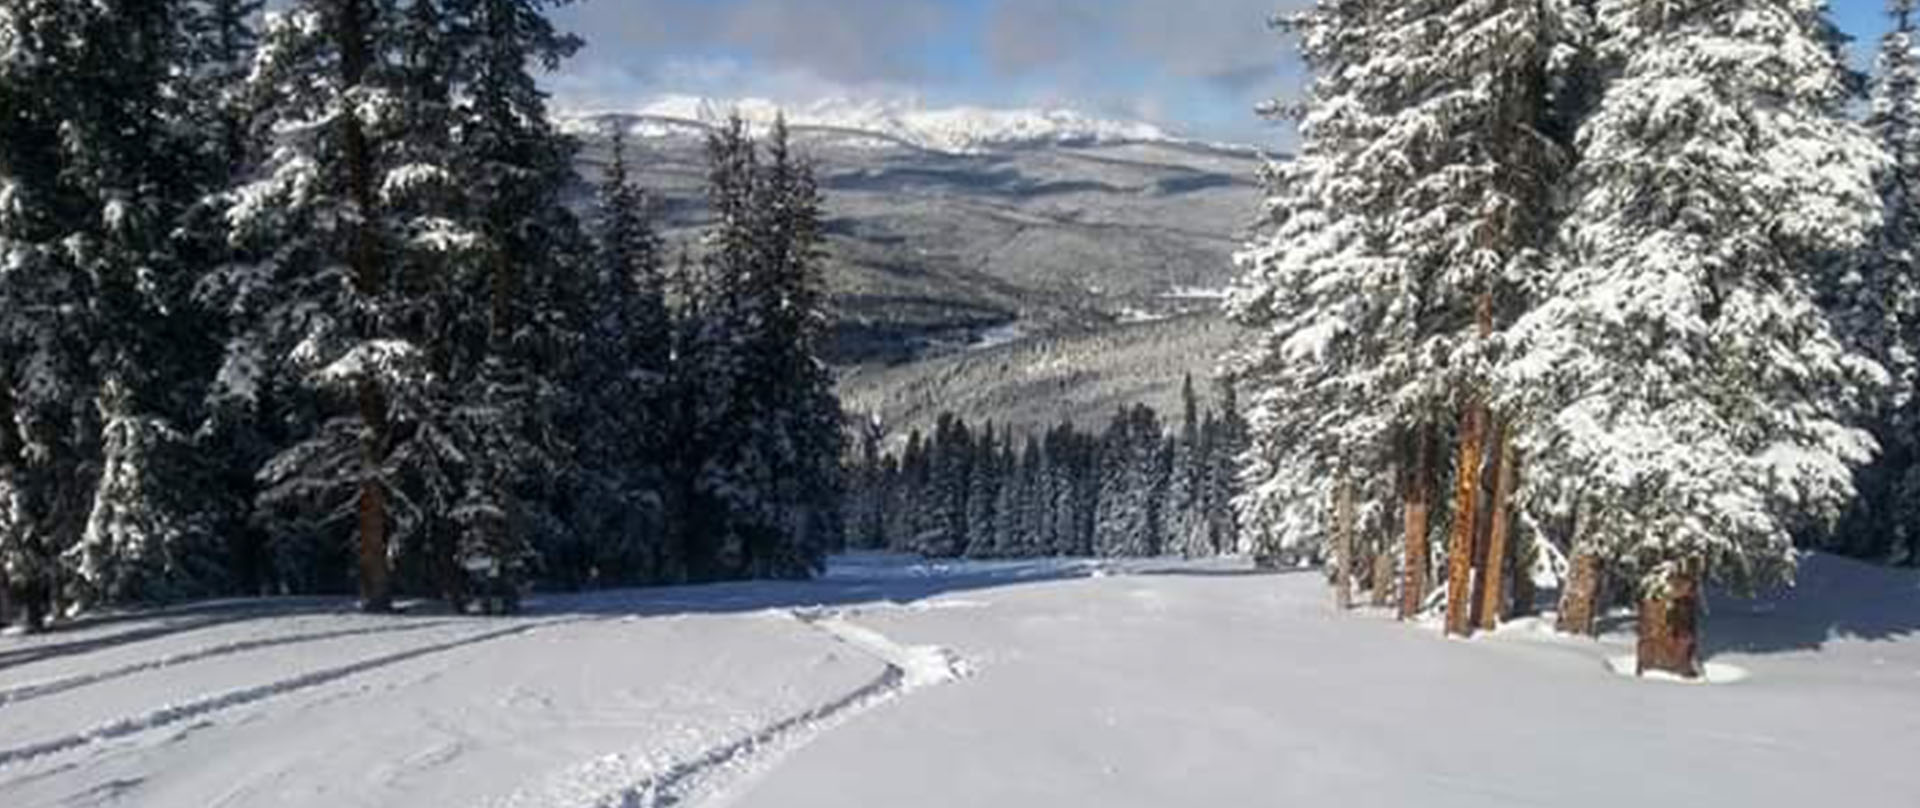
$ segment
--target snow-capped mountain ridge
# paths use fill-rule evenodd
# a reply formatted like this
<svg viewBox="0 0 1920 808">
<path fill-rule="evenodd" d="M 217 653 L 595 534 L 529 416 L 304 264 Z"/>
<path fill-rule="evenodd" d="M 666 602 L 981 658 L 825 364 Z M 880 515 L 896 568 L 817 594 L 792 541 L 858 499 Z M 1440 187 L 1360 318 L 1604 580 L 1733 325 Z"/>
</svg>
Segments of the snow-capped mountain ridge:
<svg viewBox="0 0 1920 808">
<path fill-rule="evenodd" d="M 735 110 L 755 130 L 765 130 L 783 110 L 791 126 L 798 130 L 826 130 L 878 142 L 952 154 L 970 154 L 1028 145 L 1136 142 L 1188 142 L 1152 124 L 1104 119 L 1064 109 L 992 109 L 976 107 L 931 108 L 900 101 L 835 99 L 788 107 L 763 99 L 728 100 L 688 96 L 666 96 L 633 110 L 586 112 L 564 116 L 563 125 L 572 130 L 601 132 L 610 118 L 626 119 L 632 134 L 653 138 L 688 129 L 701 130 L 722 122 Z"/>
</svg>

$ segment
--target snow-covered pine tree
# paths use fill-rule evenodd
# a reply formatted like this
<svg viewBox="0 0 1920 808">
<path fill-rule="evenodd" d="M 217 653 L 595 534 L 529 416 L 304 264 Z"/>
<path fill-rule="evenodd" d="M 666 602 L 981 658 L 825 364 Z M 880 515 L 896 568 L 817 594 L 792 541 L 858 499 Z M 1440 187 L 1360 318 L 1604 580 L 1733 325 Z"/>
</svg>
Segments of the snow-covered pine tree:
<svg viewBox="0 0 1920 808">
<path fill-rule="evenodd" d="M 1915 1 L 1891 0 L 1886 5 L 1891 28 L 1881 41 L 1865 124 L 1889 155 L 1890 163 L 1880 175 L 1879 190 L 1885 209 L 1884 223 L 1856 271 L 1846 274 L 1832 289 L 1822 289 L 1845 334 L 1873 354 L 1892 374 L 1893 388 L 1872 414 L 1872 431 L 1883 449 L 1880 455 L 1857 475 L 1859 495 L 1833 533 L 1829 546 L 1853 556 L 1920 565 L 1920 447 L 1913 432 L 1920 423 L 1920 374 L 1916 374 L 1916 351 L 1920 351 L 1920 240 L 1920 108 L 1920 53 L 1916 53 Z"/>
<path fill-rule="evenodd" d="M 165 597 L 221 588 L 221 570 L 169 561 L 205 554 L 212 543 L 204 525 L 181 512 L 184 502 L 150 485 L 119 484 L 190 470 L 191 447 L 173 424 L 192 416 L 181 404 L 201 338 L 181 310 L 192 280 L 176 233 L 210 173 L 193 125 L 190 41 L 183 2 L 105 2 L 85 4 L 25 3 L 0 17 L 0 177 L 0 260 L 9 270 L 0 281 L 0 377 L 8 387 L 14 447 L 4 460 L 17 509 L 0 553 L 34 625 L 60 602 L 87 606 L 110 597 Z M 101 468 L 112 472 L 116 484 L 102 485 Z M 103 422 L 119 438 L 102 441 Z"/>
<path fill-rule="evenodd" d="M 886 432 L 880 417 L 876 414 L 852 419 L 854 452 L 849 460 L 851 467 L 847 474 L 849 489 L 846 507 L 848 513 L 849 547 L 866 550 L 885 548 L 886 525 L 893 475 L 887 467 L 884 447 Z"/>
<path fill-rule="evenodd" d="M 1835 261 L 1862 247 L 1881 216 L 1872 176 L 1884 157 L 1863 128 L 1845 115 L 1852 89 L 1823 3 L 1806 0 L 1604 0 L 1596 5 L 1605 94 L 1578 132 L 1579 157 L 1561 235 L 1565 264 L 1544 277 L 1538 304 L 1512 329 L 1517 351 L 1501 368 L 1503 407 L 1537 415 L 1522 422 L 1529 478 L 1580 492 L 1581 530 L 1615 566 L 1633 575 L 1642 599 L 1640 668 L 1696 676 L 1699 589 L 1706 574 L 1741 589 L 1782 579 L 1793 569 L 1792 531 L 1809 519 L 1832 519 L 1852 495 L 1852 469 L 1872 455 L 1873 441 L 1852 424 L 1881 370 L 1871 357 L 1848 346 L 1818 302 Z"/>
<path fill-rule="evenodd" d="M 183 285 L 192 291 L 175 304 L 179 319 L 192 327 L 189 344 L 195 348 L 190 376 L 192 418 L 180 420 L 183 432 L 190 424 L 199 510 L 215 536 L 222 537 L 232 591 L 250 594 L 262 592 L 266 582 L 265 536 L 251 516 L 256 489 L 254 474 L 270 454 L 269 428 L 258 402 L 246 407 L 227 406 L 207 394 L 218 389 L 215 375 L 222 366 L 220 353 L 234 338 L 235 319 L 204 292 L 229 266 L 253 259 L 234 254 L 225 217 L 224 194 L 242 180 L 265 144 L 248 119 L 247 79 L 259 44 L 263 0 L 189 0 L 180 15 L 185 57 L 179 71 L 188 127 L 196 137 L 205 171 L 200 194 L 176 230 L 176 247 L 183 261 Z"/>
<path fill-rule="evenodd" d="M 1165 517 L 1167 543 L 1165 551 L 1189 557 L 1197 557 L 1211 554 L 1205 526 L 1203 477 L 1205 445 L 1201 437 L 1202 409 L 1194 389 L 1192 377 L 1189 373 L 1183 380 L 1179 431 L 1171 441 L 1172 456 Z"/>
<path fill-rule="evenodd" d="M 1216 382 L 1216 402 L 1209 428 L 1203 432 L 1209 460 L 1205 473 L 1206 501 L 1208 505 L 1208 532 L 1214 552 L 1222 554 L 1243 552 L 1243 546 L 1236 502 L 1244 491 L 1241 481 L 1241 460 L 1251 445 L 1249 427 L 1239 405 L 1236 381 L 1223 377 Z"/>
<path fill-rule="evenodd" d="M 651 201 L 631 180 L 624 129 L 610 132 L 610 156 L 601 188 L 598 257 L 589 292 L 591 316 L 586 328 L 580 372 L 580 475 L 571 542 L 583 551 L 565 554 L 567 570 L 560 558 L 547 558 L 547 571 L 577 582 L 593 578 L 608 583 L 633 583 L 661 578 L 663 569 L 679 567 L 681 559 L 661 558 L 657 538 L 664 531 L 664 471 L 659 462 L 669 449 L 663 442 L 668 421 L 666 384 L 669 373 L 672 323 L 666 306 L 662 243 L 654 228 Z"/>
<path fill-rule="evenodd" d="M 995 555 L 999 518 L 999 490 L 1003 485 L 1000 475 L 1000 435 L 992 425 L 987 425 L 974 447 L 967 497 L 967 513 L 968 541 L 963 553 L 970 558 L 987 558 Z"/>
<path fill-rule="evenodd" d="M 470 227 L 479 236 L 471 265 L 483 280 L 485 306 L 469 306 L 469 315 L 485 322 L 480 360 L 450 381 L 462 403 L 473 464 L 490 468 L 495 481 L 465 486 L 479 512 L 497 512 L 506 528 L 468 531 L 458 548 L 459 566 L 483 572 L 490 586 L 514 589 L 527 573 L 539 548 L 569 541 L 562 501 L 579 476 L 573 438 L 562 425 L 580 410 L 577 356 L 588 315 L 588 254 L 579 225 L 561 198 L 573 181 L 574 143 L 554 128 L 534 71 L 554 68 L 580 48 L 581 40 L 557 30 L 545 13 L 554 0 L 451 0 L 447 5 L 467 84 L 454 108 L 457 179 L 469 196 Z"/>
<path fill-rule="evenodd" d="M 897 551 L 912 551 L 918 543 L 919 538 L 932 522 L 927 504 L 932 499 L 928 495 L 931 472 L 930 449 L 918 428 L 911 430 L 900 462 L 898 490 L 900 507 L 893 512 L 889 527 L 890 549 Z"/>
<path fill-rule="evenodd" d="M 1146 557 L 1158 555 L 1164 546 L 1164 506 L 1167 490 L 1168 452 L 1157 414 L 1149 407 L 1138 405 L 1121 409 L 1108 428 L 1101 447 L 1101 483 L 1098 501 L 1098 526 L 1094 535 L 1097 554 L 1109 557 Z"/>
<path fill-rule="evenodd" d="M 762 561 L 758 576 L 793 577 L 818 572 L 827 549 L 845 543 L 838 505 L 845 491 L 839 460 L 845 450 L 844 418 L 830 372 L 820 355 L 826 331 L 826 289 L 821 263 L 824 240 L 822 198 L 812 166 L 794 152 L 785 116 L 777 116 L 766 139 L 767 159 L 754 196 L 757 213 L 762 308 L 768 315 L 759 337 L 763 347 L 755 354 L 773 360 L 768 374 L 777 405 L 776 497 L 779 504 L 777 552 Z M 966 545 L 957 543 L 953 552 L 962 552 Z"/>
<path fill-rule="evenodd" d="M 1005 553 L 1014 557 L 1031 557 L 1049 552 L 1050 548 L 1043 548 L 1039 523 L 1039 515 L 1042 504 L 1042 486 L 1045 474 L 1043 445 L 1036 435 L 1029 433 L 1026 437 L 1020 452 L 1012 497 L 1013 506 L 1005 523 Z"/>
<path fill-rule="evenodd" d="M 675 429 L 673 553 L 685 558 L 691 580 L 725 579 L 745 574 L 754 533 L 764 524 L 772 471 L 762 450 L 773 438 L 760 402 L 749 398 L 750 348 L 762 317 L 749 287 L 755 265 L 753 187 L 759 171 L 757 153 L 743 120 L 736 114 L 710 134 L 706 146 L 708 165 L 706 191 L 711 221 L 702 237 L 702 255 L 689 307 L 694 315 L 682 317 L 676 389 L 678 424 Z"/>
<path fill-rule="evenodd" d="M 998 458 L 994 460 L 998 485 L 995 493 L 993 530 L 990 539 L 990 554 L 997 558 L 1012 558 L 1021 556 L 1023 519 L 1022 465 L 1014 431 L 1010 428 L 1002 431 Z"/>
<path fill-rule="evenodd" d="M 943 413 L 938 417 L 933 438 L 929 496 L 934 515 L 933 527 L 920 540 L 917 552 L 932 557 L 954 557 L 964 552 L 969 542 L 968 516 L 969 512 L 970 477 L 974 463 L 974 443 L 971 431 L 961 418 L 951 413 Z"/>
<path fill-rule="evenodd" d="M 1361 502 L 1379 501 L 1393 487 L 1394 433 L 1444 421 L 1449 411 L 1462 413 L 1453 545 L 1457 561 L 1470 561 L 1485 431 L 1486 362 L 1493 333 L 1512 319 L 1524 302 L 1513 278 L 1534 259 L 1546 228 L 1541 216 L 1559 151 L 1538 127 L 1549 106 L 1547 70 L 1553 54 L 1559 4 L 1524 1 L 1406 3 L 1327 2 L 1288 21 L 1316 78 L 1301 118 L 1302 147 L 1296 159 L 1272 168 L 1267 230 L 1240 258 L 1246 273 L 1230 307 L 1237 320 L 1261 336 L 1236 365 L 1236 374 L 1252 386 L 1253 448 L 1240 510 L 1260 555 L 1324 546 L 1332 482 L 1345 468 Z M 1468 564 L 1453 566 L 1450 626 L 1466 631 Z"/>
<path fill-rule="evenodd" d="M 391 560 L 401 542 L 423 529 L 422 508 L 407 503 L 400 475 L 408 457 L 435 450 L 432 433 L 421 434 L 446 398 L 429 351 L 435 323 L 424 317 L 434 278 L 421 278 L 422 268 L 442 266 L 473 249 L 475 236 L 426 200 L 450 186 L 450 156 L 423 151 L 414 136 L 431 129 L 407 119 L 426 108 L 410 100 L 403 70 L 396 69 L 401 15 L 390 0 L 301 0 L 268 20 L 246 91 L 246 118 L 267 145 L 254 175 L 226 198 L 231 243 L 245 259 L 202 282 L 202 296 L 226 309 L 237 324 L 213 397 L 242 406 L 259 406 L 265 391 L 280 391 L 286 399 L 272 415 L 291 433 L 259 473 L 258 516 L 272 537 L 280 585 L 297 590 L 338 580 L 319 566 L 334 562 L 341 532 L 356 535 L 358 582 L 366 609 L 387 609 L 392 597 Z"/>
</svg>

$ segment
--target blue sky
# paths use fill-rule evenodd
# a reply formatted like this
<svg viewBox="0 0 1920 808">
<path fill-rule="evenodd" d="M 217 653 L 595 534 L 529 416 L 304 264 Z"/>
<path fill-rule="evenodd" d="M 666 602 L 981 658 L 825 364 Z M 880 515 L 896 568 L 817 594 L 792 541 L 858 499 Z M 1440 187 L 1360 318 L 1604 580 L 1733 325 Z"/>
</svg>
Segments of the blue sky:
<svg viewBox="0 0 1920 808">
<path fill-rule="evenodd" d="M 1264 25 L 1274 11 L 1305 6 L 1310 0 L 578 0 L 553 13 L 562 25 L 588 38 L 589 48 L 549 81 L 562 106 L 613 110 L 631 107 L 659 94 L 680 93 L 726 97 L 759 96 L 794 105 L 830 97 L 914 99 L 930 105 L 1063 106 L 1097 114 L 1145 120 L 1196 136 L 1247 142 L 1271 142 L 1282 135 L 1250 112 L 1260 100 L 1297 91 L 1302 80 L 1285 44 Z M 1830 0 L 1840 26 L 1856 37 L 1856 63 L 1864 67 L 1884 26 L 1881 0 Z"/>
</svg>

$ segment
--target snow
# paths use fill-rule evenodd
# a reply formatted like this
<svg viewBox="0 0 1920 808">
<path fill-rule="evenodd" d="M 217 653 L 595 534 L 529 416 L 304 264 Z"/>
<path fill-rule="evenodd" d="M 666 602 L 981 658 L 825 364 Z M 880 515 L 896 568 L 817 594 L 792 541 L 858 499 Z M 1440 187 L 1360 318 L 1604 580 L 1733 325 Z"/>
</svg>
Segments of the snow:
<svg viewBox="0 0 1920 808">
<path fill-rule="evenodd" d="M 15 808 L 86 805 L 189 806 L 779 806 L 1276 805 L 1425 806 L 1683 804 L 1801 807 L 1843 792 L 1854 805 L 1908 805 L 1920 782 L 1907 760 L 1920 722 L 1920 575 L 1810 555 L 1794 591 L 1759 602 L 1713 598 L 1706 624 L 1708 685 L 1678 686 L 1615 674 L 1631 664 L 1630 622 L 1615 614 L 1599 642 L 1553 634 L 1550 617 L 1523 619 L 1467 642 L 1442 642 L 1430 626 L 1401 624 L 1371 610 L 1337 615 L 1318 572 L 1258 573 L 1243 561 L 935 561 L 871 554 L 839 558 L 822 579 L 533 597 L 525 617 L 481 619 L 432 612 L 369 617 L 331 598 L 225 602 L 103 617 L 50 635 L 0 638 L 0 804 Z"/>
<path fill-rule="evenodd" d="M 769 100 L 749 98 L 728 100 L 669 94 L 633 110 L 595 113 L 583 112 L 561 116 L 561 129 L 577 136 L 604 133 L 604 117 L 613 113 L 638 118 L 628 134 L 641 137 L 656 137 L 673 132 L 672 123 L 683 122 L 702 127 L 719 123 L 735 110 L 755 130 L 766 129 L 784 111 L 791 126 L 865 134 L 874 146 L 904 144 L 929 151 L 959 154 L 986 153 L 1002 147 L 1056 143 L 1178 142 L 1176 137 L 1151 124 L 1103 119 L 1065 109 L 992 109 L 973 107 L 930 108 L 913 101 L 829 98 L 787 107 Z"/>
</svg>

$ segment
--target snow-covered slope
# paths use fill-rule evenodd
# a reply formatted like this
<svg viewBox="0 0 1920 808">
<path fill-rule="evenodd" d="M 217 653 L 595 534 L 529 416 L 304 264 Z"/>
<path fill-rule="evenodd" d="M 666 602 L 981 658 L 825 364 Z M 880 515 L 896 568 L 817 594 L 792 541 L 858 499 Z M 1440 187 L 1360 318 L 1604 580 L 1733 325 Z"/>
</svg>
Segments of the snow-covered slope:
<svg viewBox="0 0 1920 808">
<path fill-rule="evenodd" d="M 47 637 L 0 638 L 0 804 L 12 808 L 119 805 L 147 808 L 406 806 L 578 807 L 636 805 L 832 806 L 1156 806 L 1179 805 L 1511 806 L 1736 805 L 1743 808 L 1912 805 L 1920 780 L 1910 760 L 1920 729 L 1920 576 L 1812 556 L 1795 592 L 1766 602 L 1717 601 L 1705 634 L 1712 662 L 1747 676 L 1733 685 L 1682 685 L 1617 676 L 1607 662 L 1629 648 L 1621 633 L 1597 642 L 1559 638 L 1526 621 L 1465 643 L 1370 613 L 1334 614 L 1319 574 L 1258 574 L 1236 562 L 1056 562 L 936 563 L 869 555 L 840 561 L 820 582 L 742 584 L 536 599 L 530 616 L 501 620 L 353 614 L 334 601 L 232 603 L 112 619 Z"/>
<path fill-rule="evenodd" d="M 1069 110 L 993 109 L 974 107 L 930 108 L 900 101 L 828 99 L 798 106 L 784 106 L 762 99 L 723 100 L 691 96 L 667 96 L 633 109 L 575 113 L 562 117 L 564 127 L 577 133 L 602 133 L 610 121 L 624 122 L 638 136 L 659 136 L 685 129 L 704 129 L 722 121 L 734 111 L 757 130 L 765 130 L 783 110 L 793 128 L 837 132 L 850 141 L 901 145 L 950 154 L 975 154 L 1005 147 L 1071 143 L 1176 142 L 1175 136 L 1151 124 L 1102 119 Z"/>
</svg>

